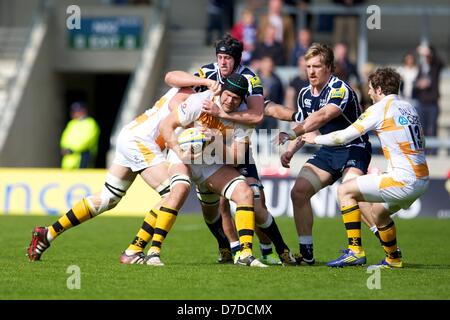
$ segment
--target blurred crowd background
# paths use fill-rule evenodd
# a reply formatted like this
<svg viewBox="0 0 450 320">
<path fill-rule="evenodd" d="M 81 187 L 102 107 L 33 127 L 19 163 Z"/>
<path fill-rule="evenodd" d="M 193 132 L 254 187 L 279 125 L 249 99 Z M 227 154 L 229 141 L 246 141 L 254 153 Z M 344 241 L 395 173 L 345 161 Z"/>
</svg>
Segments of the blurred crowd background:
<svg viewBox="0 0 450 320">
<path fill-rule="evenodd" d="M 225 33 L 230 33 L 244 44 L 243 62 L 260 75 L 266 98 L 295 110 L 298 91 L 308 84 L 303 56 L 312 42 L 325 42 L 334 49 L 337 76 L 346 81 L 357 91 L 362 107 L 369 107 L 367 76 L 378 66 L 387 65 L 397 68 L 403 79 L 401 96 L 411 101 L 419 111 L 429 143 L 427 153 L 445 162 L 448 158 L 450 133 L 450 2 L 442 0 L 381 1 L 349 0 L 184 0 L 143 0 L 13 1 L 0 0 L 0 166 L 56 167 L 60 165 L 61 153 L 59 140 L 66 124 L 70 119 L 70 106 L 77 102 L 87 106 L 89 115 L 97 121 L 100 129 L 95 167 L 105 167 L 115 144 L 115 135 L 119 128 L 154 103 L 167 88 L 163 81 L 165 72 L 176 69 L 194 72 L 201 66 L 215 61 L 214 42 Z M 286 128 L 287 124 L 267 117 L 258 129 Z M 80 7 L 81 29 L 70 29 L 68 22 L 76 18 L 76 11 L 67 9 L 72 5 Z"/>
</svg>

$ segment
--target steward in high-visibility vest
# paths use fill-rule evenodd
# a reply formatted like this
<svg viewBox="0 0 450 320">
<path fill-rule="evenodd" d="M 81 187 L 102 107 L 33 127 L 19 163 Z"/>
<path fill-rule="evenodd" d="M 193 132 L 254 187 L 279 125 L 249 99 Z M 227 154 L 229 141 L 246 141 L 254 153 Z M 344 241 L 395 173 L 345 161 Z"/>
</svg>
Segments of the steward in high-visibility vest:
<svg viewBox="0 0 450 320">
<path fill-rule="evenodd" d="M 71 105 L 71 115 L 72 119 L 68 123 L 62 134 L 60 144 L 62 158 L 61 167 L 64 169 L 72 169 L 93 167 L 97 153 L 98 142 L 100 131 L 99 126 L 93 118 L 88 116 L 87 106 L 84 103 L 76 102 Z"/>
</svg>

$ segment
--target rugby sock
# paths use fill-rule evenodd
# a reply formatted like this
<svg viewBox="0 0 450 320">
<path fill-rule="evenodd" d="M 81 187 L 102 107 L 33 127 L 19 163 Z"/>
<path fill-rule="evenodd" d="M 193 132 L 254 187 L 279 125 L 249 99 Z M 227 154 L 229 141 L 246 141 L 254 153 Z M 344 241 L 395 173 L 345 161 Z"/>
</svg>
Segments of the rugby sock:
<svg viewBox="0 0 450 320">
<path fill-rule="evenodd" d="M 392 220 L 388 225 L 384 227 L 378 228 L 380 236 L 380 241 L 386 254 L 386 260 L 389 262 L 399 262 L 401 259 L 400 253 L 397 249 L 396 233 L 396 229 L 395 225 Z"/>
<path fill-rule="evenodd" d="M 313 253 L 313 239 L 312 235 L 303 236 L 305 235 L 299 237 L 299 249 L 301 256 L 305 259 L 311 262 L 314 258 Z"/>
<path fill-rule="evenodd" d="M 264 243 L 260 242 L 260 248 L 261 254 L 262 256 L 266 256 L 272 254 L 273 252 L 272 247 L 272 243 Z"/>
<path fill-rule="evenodd" d="M 220 213 L 214 222 L 207 221 L 205 220 L 206 223 L 210 231 L 214 236 L 216 239 L 218 243 L 219 248 L 230 248 L 230 244 L 224 232 L 222 225 L 222 219 Z"/>
<path fill-rule="evenodd" d="M 165 206 L 161 206 L 161 207 L 157 212 L 157 217 L 152 243 L 149 252 L 154 252 L 159 253 L 163 242 L 175 222 L 178 212 L 179 211 Z"/>
<path fill-rule="evenodd" d="M 255 226 L 254 207 L 249 205 L 237 205 L 235 219 L 236 228 L 238 232 L 239 240 L 241 244 L 241 257 L 244 258 L 252 254 L 252 245 Z"/>
<path fill-rule="evenodd" d="M 359 207 L 356 203 L 356 205 L 346 206 L 341 207 L 341 212 L 346 230 L 348 239 L 348 248 L 354 252 L 359 253 L 363 251 L 362 245 L 361 234 L 361 212 Z"/>
<path fill-rule="evenodd" d="M 270 239 L 273 243 L 278 254 L 281 254 L 287 250 L 289 251 L 289 249 L 285 243 L 282 237 L 274 218 L 269 213 L 267 221 L 263 224 L 258 226 Z M 270 244 L 270 251 L 272 251 L 272 248 Z M 269 254 L 272 252 L 268 253 Z"/>
<path fill-rule="evenodd" d="M 240 242 L 238 241 L 234 241 L 230 243 L 231 251 L 234 256 L 239 250 L 240 252 Z"/>
<path fill-rule="evenodd" d="M 60 218 L 52 225 L 48 227 L 49 232 L 47 238 L 50 241 L 54 240 L 58 236 L 65 231 L 93 217 L 90 210 L 87 200 L 84 197 L 82 200 L 75 204 L 73 208 L 71 209 L 64 215 Z"/>
<path fill-rule="evenodd" d="M 374 226 L 370 227 L 370 229 L 379 240 L 381 240 L 380 237 L 378 229 L 375 224 Z"/>
<path fill-rule="evenodd" d="M 141 227 L 133 240 L 128 247 L 125 252 L 128 255 L 130 255 L 143 251 L 146 246 L 153 236 L 157 218 L 157 215 L 152 208 L 146 215 L 143 223 Z"/>
</svg>

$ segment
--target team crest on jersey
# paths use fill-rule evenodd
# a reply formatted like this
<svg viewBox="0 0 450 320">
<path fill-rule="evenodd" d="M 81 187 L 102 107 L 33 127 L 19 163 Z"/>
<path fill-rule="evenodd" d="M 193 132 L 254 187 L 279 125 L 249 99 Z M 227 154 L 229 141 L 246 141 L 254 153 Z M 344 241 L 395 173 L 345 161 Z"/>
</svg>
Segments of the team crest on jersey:
<svg viewBox="0 0 450 320">
<path fill-rule="evenodd" d="M 336 98 L 342 98 L 340 99 L 344 98 L 345 94 L 345 89 L 342 87 L 338 89 L 333 89 L 332 88 L 330 97 L 331 99 Z"/>
<path fill-rule="evenodd" d="M 259 77 L 255 75 L 254 77 L 250 78 L 250 81 L 252 88 L 262 87 L 262 85 L 261 81 Z"/>
</svg>

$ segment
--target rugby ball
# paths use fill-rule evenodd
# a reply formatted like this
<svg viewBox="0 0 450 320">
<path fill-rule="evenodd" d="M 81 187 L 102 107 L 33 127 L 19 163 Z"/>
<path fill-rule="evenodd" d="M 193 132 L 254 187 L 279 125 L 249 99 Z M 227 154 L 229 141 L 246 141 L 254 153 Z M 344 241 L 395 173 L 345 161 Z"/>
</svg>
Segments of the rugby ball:
<svg viewBox="0 0 450 320">
<path fill-rule="evenodd" d="M 192 127 L 184 130 L 178 135 L 178 144 L 183 151 L 189 150 L 193 154 L 201 153 L 206 145 L 207 141 L 205 134 L 201 128 Z"/>
</svg>

